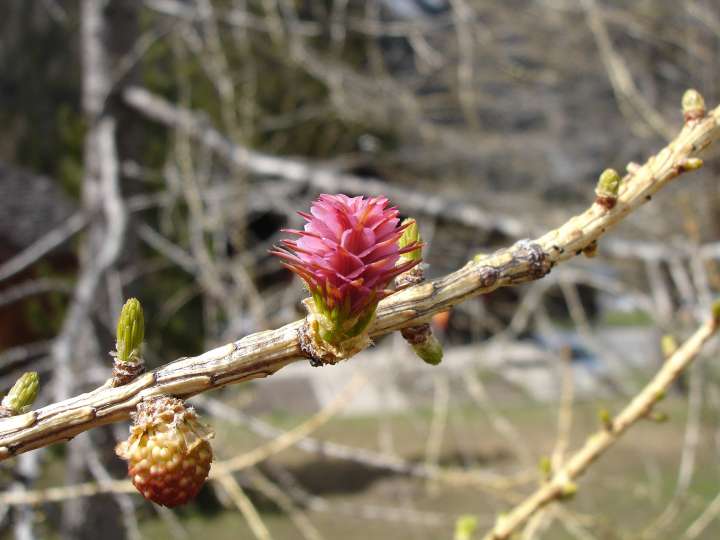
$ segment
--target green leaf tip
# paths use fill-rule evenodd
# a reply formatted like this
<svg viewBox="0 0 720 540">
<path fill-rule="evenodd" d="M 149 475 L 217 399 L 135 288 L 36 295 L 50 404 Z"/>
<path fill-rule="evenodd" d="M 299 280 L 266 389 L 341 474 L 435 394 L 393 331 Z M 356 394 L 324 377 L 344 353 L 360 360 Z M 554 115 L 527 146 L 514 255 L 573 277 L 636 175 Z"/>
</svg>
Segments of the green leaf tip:
<svg viewBox="0 0 720 540">
<path fill-rule="evenodd" d="M 616 198 L 618 194 L 621 178 L 619 174 L 614 169 L 608 168 L 603 171 L 599 177 L 595 192 L 598 197 L 611 198 Z"/>
<path fill-rule="evenodd" d="M 683 115 L 686 121 L 698 119 L 704 117 L 706 112 L 706 107 L 704 99 L 698 91 L 694 89 L 689 89 L 683 94 L 682 101 L 682 109 Z"/>
<path fill-rule="evenodd" d="M 25 372 L 16 382 L 2 401 L 2 406 L 12 411 L 16 414 L 26 412 L 30 407 L 37 397 L 39 389 L 39 376 L 37 372 Z"/>
<path fill-rule="evenodd" d="M 142 352 L 142 345 L 144 338 L 144 316 L 142 307 L 139 301 L 134 298 L 130 298 L 123 306 L 117 325 L 117 339 L 116 343 L 117 359 L 122 362 L 139 362 Z"/>
<path fill-rule="evenodd" d="M 453 540 L 471 540 L 473 535 L 477 531 L 478 525 L 478 521 L 476 517 L 471 515 L 462 515 L 456 520 Z"/>
<path fill-rule="evenodd" d="M 401 225 L 406 227 L 398 241 L 398 247 L 402 249 L 415 243 L 421 243 L 421 238 L 418 226 L 416 220 L 412 218 L 406 218 Z M 422 251 L 421 247 L 417 248 L 401 255 L 401 260 L 405 261 L 412 260 L 420 260 L 422 256 Z"/>
</svg>

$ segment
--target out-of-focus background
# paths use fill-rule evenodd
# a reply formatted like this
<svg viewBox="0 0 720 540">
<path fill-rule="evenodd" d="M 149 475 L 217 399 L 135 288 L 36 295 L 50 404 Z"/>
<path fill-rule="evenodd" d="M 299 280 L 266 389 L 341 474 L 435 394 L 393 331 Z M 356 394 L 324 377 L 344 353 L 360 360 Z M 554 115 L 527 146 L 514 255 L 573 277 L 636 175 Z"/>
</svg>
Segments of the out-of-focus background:
<svg viewBox="0 0 720 540">
<path fill-rule="evenodd" d="M 301 318 L 303 287 L 267 251 L 319 193 L 385 194 L 422 228 L 428 276 L 441 276 L 474 257 L 554 227 L 592 202 L 594 184 L 601 169 L 645 161 L 681 126 L 680 99 L 685 88 L 696 87 L 712 106 L 720 99 L 720 5 L 714 0 L 506 0 L 4 0 L 0 6 L 0 384 L 4 392 L 27 369 L 41 372 L 40 406 L 96 387 L 109 377 L 116 319 L 124 299 L 136 295 L 146 308 L 146 363 L 151 367 Z M 432 322 L 447 355 L 438 368 L 421 363 L 398 334 L 384 338 L 349 362 L 319 370 L 299 361 L 270 378 L 199 396 L 191 401 L 218 433 L 213 443 L 217 462 L 237 457 L 309 421 L 312 435 L 221 482 L 209 482 L 194 503 L 173 512 L 153 505 L 134 493 L 43 492 L 37 505 L 0 506 L 2 538 L 119 539 L 123 538 L 404 539 L 451 539 L 457 517 L 470 513 L 483 529 L 538 485 L 543 455 L 558 463 L 599 425 L 598 410 L 617 411 L 662 363 L 661 335 L 684 339 L 703 317 L 720 286 L 720 156 L 713 152 L 700 172 L 685 175 L 602 240 L 596 258 L 577 257 L 540 281 L 468 301 Z M 570 539 L 714 539 L 720 537 L 720 382 L 716 347 L 710 347 L 660 406 L 668 421 L 640 423 L 583 478 L 575 499 L 550 508 L 522 538 Z M 126 465 L 114 456 L 113 445 L 127 436 L 127 424 L 120 423 L 2 463 L 3 493 L 123 479 Z"/>
</svg>

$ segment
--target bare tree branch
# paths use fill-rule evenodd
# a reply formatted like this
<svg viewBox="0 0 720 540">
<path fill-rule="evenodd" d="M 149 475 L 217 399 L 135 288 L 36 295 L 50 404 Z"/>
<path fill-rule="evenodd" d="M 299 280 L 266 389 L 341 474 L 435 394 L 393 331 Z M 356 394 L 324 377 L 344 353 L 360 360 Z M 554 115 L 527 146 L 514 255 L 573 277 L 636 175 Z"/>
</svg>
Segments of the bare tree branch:
<svg viewBox="0 0 720 540">
<path fill-rule="evenodd" d="M 362 177 L 346 174 L 331 167 L 312 164 L 298 159 L 273 156 L 254 151 L 230 141 L 198 114 L 176 106 L 141 87 L 128 87 L 123 94 L 126 103 L 156 121 L 182 131 L 209 148 L 228 161 L 255 174 L 279 177 L 290 182 L 306 184 L 319 191 L 360 193 L 368 195 L 384 195 L 395 201 L 402 201 L 403 210 L 421 215 L 446 218 L 469 226 L 487 230 L 497 230 L 512 237 L 519 237 L 528 233 L 528 227 L 513 217 L 493 215 L 474 206 L 460 201 L 449 201 L 435 195 L 431 196 L 392 186 L 376 178 Z"/>
<path fill-rule="evenodd" d="M 494 528 L 485 536 L 485 540 L 503 540 L 508 538 L 532 516 L 549 503 L 571 494 L 576 490 L 572 481 L 583 474 L 588 467 L 615 443 L 631 426 L 648 415 L 656 403 L 661 400 L 674 381 L 698 356 L 703 346 L 717 331 L 719 321 L 714 317 L 699 328 L 666 362 L 651 381 L 632 400 L 621 412 L 587 440 L 581 449 L 572 455 L 563 466 L 554 472 L 552 477 L 540 488 L 512 510 L 499 518 Z"/>
<path fill-rule="evenodd" d="M 52 230 L 9 260 L 4 263 L 0 267 L 0 281 L 6 279 L 30 266 L 51 251 L 66 241 L 85 226 L 87 222 L 87 217 L 83 212 L 78 212 L 70 217 L 65 223 Z"/>
<path fill-rule="evenodd" d="M 683 172 L 697 167 L 699 163 L 693 156 L 717 139 L 720 110 L 720 106 L 703 118 L 687 122 L 676 138 L 665 148 L 623 179 L 617 198 L 612 205 L 600 197 L 586 211 L 533 241 L 523 240 L 508 248 L 470 262 L 460 269 L 442 278 L 403 290 L 387 298 L 379 305 L 376 319 L 370 329 L 370 335 L 375 337 L 426 321 L 433 315 L 465 300 L 497 289 L 542 278 L 556 264 L 578 255 L 631 212 L 649 200 L 651 196 Z M 0 460 L 23 452 L 69 438 L 91 428 L 125 419 L 143 398 L 160 394 L 169 394 L 186 397 L 230 384 L 267 376 L 302 357 L 297 335 L 303 321 L 298 321 L 275 330 L 256 333 L 192 358 L 182 358 L 148 373 L 126 386 L 115 388 L 102 387 L 88 393 L 53 404 L 32 412 L 0 421 Z"/>
</svg>

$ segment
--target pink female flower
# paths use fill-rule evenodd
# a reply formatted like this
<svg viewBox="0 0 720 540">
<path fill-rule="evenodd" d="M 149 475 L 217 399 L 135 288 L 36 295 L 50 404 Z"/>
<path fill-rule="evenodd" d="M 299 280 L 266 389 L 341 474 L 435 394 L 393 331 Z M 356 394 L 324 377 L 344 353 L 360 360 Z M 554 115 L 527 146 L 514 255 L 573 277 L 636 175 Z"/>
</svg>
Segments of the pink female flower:
<svg viewBox="0 0 720 540">
<path fill-rule="evenodd" d="M 399 212 L 396 207 L 387 207 L 389 201 L 384 197 L 349 197 L 342 194 L 334 195 L 322 194 L 311 206 L 310 214 L 298 212 L 307 222 L 302 230 L 286 230 L 299 237 L 295 240 L 284 240 L 273 253 L 284 259 L 284 265 L 305 281 L 312 296 L 311 314 L 317 319 L 320 336 L 326 343 L 337 344 L 360 335 L 368 326 L 374 315 L 378 302 L 393 291 L 386 289 L 393 278 L 418 264 L 420 259 L 401 260 L 401 255 L 418 249 L 420 245 L 416 242 L 400 248 L 398 242 L 406 226 L 399 226 Z"/>
</svg>

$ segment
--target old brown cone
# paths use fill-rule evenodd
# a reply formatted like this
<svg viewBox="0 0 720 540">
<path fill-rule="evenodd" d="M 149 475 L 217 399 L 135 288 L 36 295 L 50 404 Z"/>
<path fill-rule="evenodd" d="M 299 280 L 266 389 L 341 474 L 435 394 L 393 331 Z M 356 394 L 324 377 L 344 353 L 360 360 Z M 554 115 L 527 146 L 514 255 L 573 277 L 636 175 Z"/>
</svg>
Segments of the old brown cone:
<svg viewBox="0 0 720 540">
<path fill-rule="evenodd" d="M 212 449 L 208 441 L 214 435 L 209 428 L 200 423 L 194 410 L 186 407 L 182 401 L 174 397 L 158 396 L 141 402 L 133 416 L 134 421 L 129 439 L 119 444 L 116 449 L 117 455 L 128 461 L 128 473 L 134 485 L 145 498 L 163 506 L 175 507 L 186 503 L 197 495 L 209 474 L 212 458 Z"/>
</svg>

